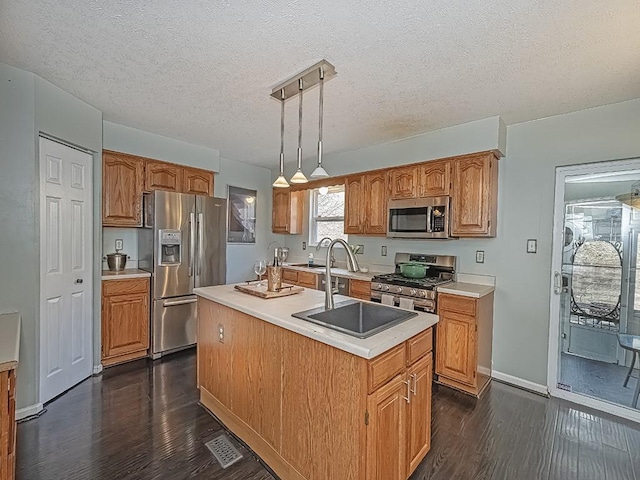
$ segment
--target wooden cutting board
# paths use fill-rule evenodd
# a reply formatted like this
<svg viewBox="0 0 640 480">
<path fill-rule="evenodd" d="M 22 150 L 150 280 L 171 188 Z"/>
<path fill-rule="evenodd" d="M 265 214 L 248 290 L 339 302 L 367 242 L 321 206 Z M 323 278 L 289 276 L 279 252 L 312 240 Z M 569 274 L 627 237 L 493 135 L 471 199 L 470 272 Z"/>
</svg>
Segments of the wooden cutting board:
<svg viewBox="0 0 640 480">
<path fill-rule="evenodd" d="M 299 293 L 305 290 L 303 287 L 286 284 L 282 284 L 283 289 L 279 291 L 269 291 L 264 287 L 258 287 L 257 284 L 251 284 L 247 285 L 235 285 L 234 288 L 242 292 L 262 298 L 267 299 L 287 296 Z"/>
</svg>

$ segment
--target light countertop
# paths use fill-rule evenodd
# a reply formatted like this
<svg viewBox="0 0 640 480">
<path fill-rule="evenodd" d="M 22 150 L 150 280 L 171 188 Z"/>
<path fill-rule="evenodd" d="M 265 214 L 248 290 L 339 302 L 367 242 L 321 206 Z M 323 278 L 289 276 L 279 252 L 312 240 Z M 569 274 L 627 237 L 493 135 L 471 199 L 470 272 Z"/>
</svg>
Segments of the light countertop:
<svg viewBox="0 0 640 480">
<path fill-rule="evenodd" d="M 290 316 L 294 313 L 324 306 L 324 292 L 306 288 L 301 293 L 284 297 L 265 299 L 243 293 L 235 290 L 233 284 L 208 287 L 195 288 L 194 293 L 199 296 L 242 312 L 278 326 L 367 359 L 375 357 L 436 324 L 439 320 L 436 315 L 419 312 L 417 316 L 397 325 L 365 339 L 357 338 Z M 354 299 L 338 295 L 334 295 L 334 302 Z"/>
<path fill-rule="evenodd" d="M 0 314 L 0 372 L 11 370 L 16 368 L 18 364 L 19 358 L 20 333 L 21 327 L 21 318 L 19 313 L 9 313 L 7 314 Z"/>
<path fill-rule="evenodd" d="M 131 269 L 126 269 L 121 271 L 115 272 L 117 271 L 103 270 L 102 273 L 102 280 L 114 280 L 118 279 L 139 278 L 150 277 L 152 273 L 142 270 L 133 268 Z"/>
<path fill-rule="evenodd" d="M 437 292 L 469 297 L 476 298 L 481 298 L 495 291 L 495 287 L 492 285 L 488 285 L 472 283 L 454 282 L 437 287 Z"/>
<path fill-rule="evenodd" d="M 347 269 L 339 268 L 333 267 L 335 268 L 331 268 L 331 274 L 342 278 L 346 278 L 367 281 L 371 281 L 372 277 L 383 272 L 370 271 L 366 273 L 360 272 L 351 272 Z M 307 266 L 295 265 L 288 265 L 284 264 L 282 268 L 287 268 L 293 270 L 303 271 L 318 274 L 325 274 L 325 267 L 319 268 L 317 267 L 311 268 Z"/>
</svg>

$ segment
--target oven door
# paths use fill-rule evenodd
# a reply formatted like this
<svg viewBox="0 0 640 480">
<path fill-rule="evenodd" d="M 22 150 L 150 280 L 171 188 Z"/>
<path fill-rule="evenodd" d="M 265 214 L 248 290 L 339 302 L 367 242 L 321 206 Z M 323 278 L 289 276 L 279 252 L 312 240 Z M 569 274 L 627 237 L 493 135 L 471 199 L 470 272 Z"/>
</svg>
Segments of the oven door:
<svg viewBox="0 0 640 480">
<path fill-rule="evenodd" d="M 394 238 L 449 238 L 449 197 L 429 197 L 418 199 L 390 200 L 388 206 L 388 220 L 387 237 Z"/>
</svg>

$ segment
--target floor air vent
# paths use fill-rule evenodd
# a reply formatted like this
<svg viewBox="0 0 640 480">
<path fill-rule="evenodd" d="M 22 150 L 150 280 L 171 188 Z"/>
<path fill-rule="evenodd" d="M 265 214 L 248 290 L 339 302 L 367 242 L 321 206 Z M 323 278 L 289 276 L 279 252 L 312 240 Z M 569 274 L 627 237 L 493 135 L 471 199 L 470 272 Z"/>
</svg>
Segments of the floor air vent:
<svg viewBox="0 0 640 480">
<path fill-rule="evenodd" d="M 242 455 L 233 445 L 228 437 L 224 434 L 204 444 L 215 457 L 223 469 L 228 467 L 233 464 L 242 459 Z"/>
</svg>

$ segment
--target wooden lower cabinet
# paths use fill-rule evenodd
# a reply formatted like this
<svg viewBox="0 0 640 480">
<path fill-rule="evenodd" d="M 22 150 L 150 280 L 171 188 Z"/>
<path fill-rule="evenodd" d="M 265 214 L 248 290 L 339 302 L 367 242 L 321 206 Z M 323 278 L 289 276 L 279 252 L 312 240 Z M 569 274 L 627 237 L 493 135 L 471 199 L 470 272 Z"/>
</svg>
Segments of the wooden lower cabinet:
<svg viewBox="0 0 640 480">
<path fill-rule="evenodd" d="M 364 300 L 371 300 L 371 282 L 367 281 L 354 279 L 350 279 L 349 290 L 349 295 L 352 297 Z"/>
<path fill-rule="evenodd" d="M 291 269 L 283 268 L 283 281 L 288 284 L 292 284 L 312 289 L 318 289 L 318 275 L 313 273 Z"/>
<path fill-rule="evenodd" d="M 102 365 L 107 366 L 147 356 L 150 338 L 150 282 L 148 278 L 134 278 L 136 279 L 109 280 L 103 281 L 102 312 Z"/>
<path fill-rule="evenodd" d="M 409 366 L 407 353 L 409 340 L 374 359 L 368 360 L 295 333 L 217 303 L 198 298 L 199 315 L 197 355 L 200 402 L 255 451 L 283 480 L 406 479 L 428 451 L 430 444 L 431 406 L 431 353 L 427 352 Z M 413 337 L 432 337 L 429 329 Z M 431 345 L 430 341 L 413 341 L 418 345 Z"/>
<path fill-rule="evenodd" d="M 488 384 L 491 378 L 492 335 L 493 325 L 493 293 L 479 298 L 473 298 L 440 293 L 438 297 L 438 314 L 440 319 L 437 325 L 436 346 L 436 360 L 435 371 L 438 376 L 437 382 L 473 395 L 479 397 Z"/>
<path fill-rule="evenodd" d="M 0 479 L 5 480 L 13 480 L 15 476 L 16 444 L 15 397 L 16 380 L 15 369 L 0 371 Z"/>
</svg>

